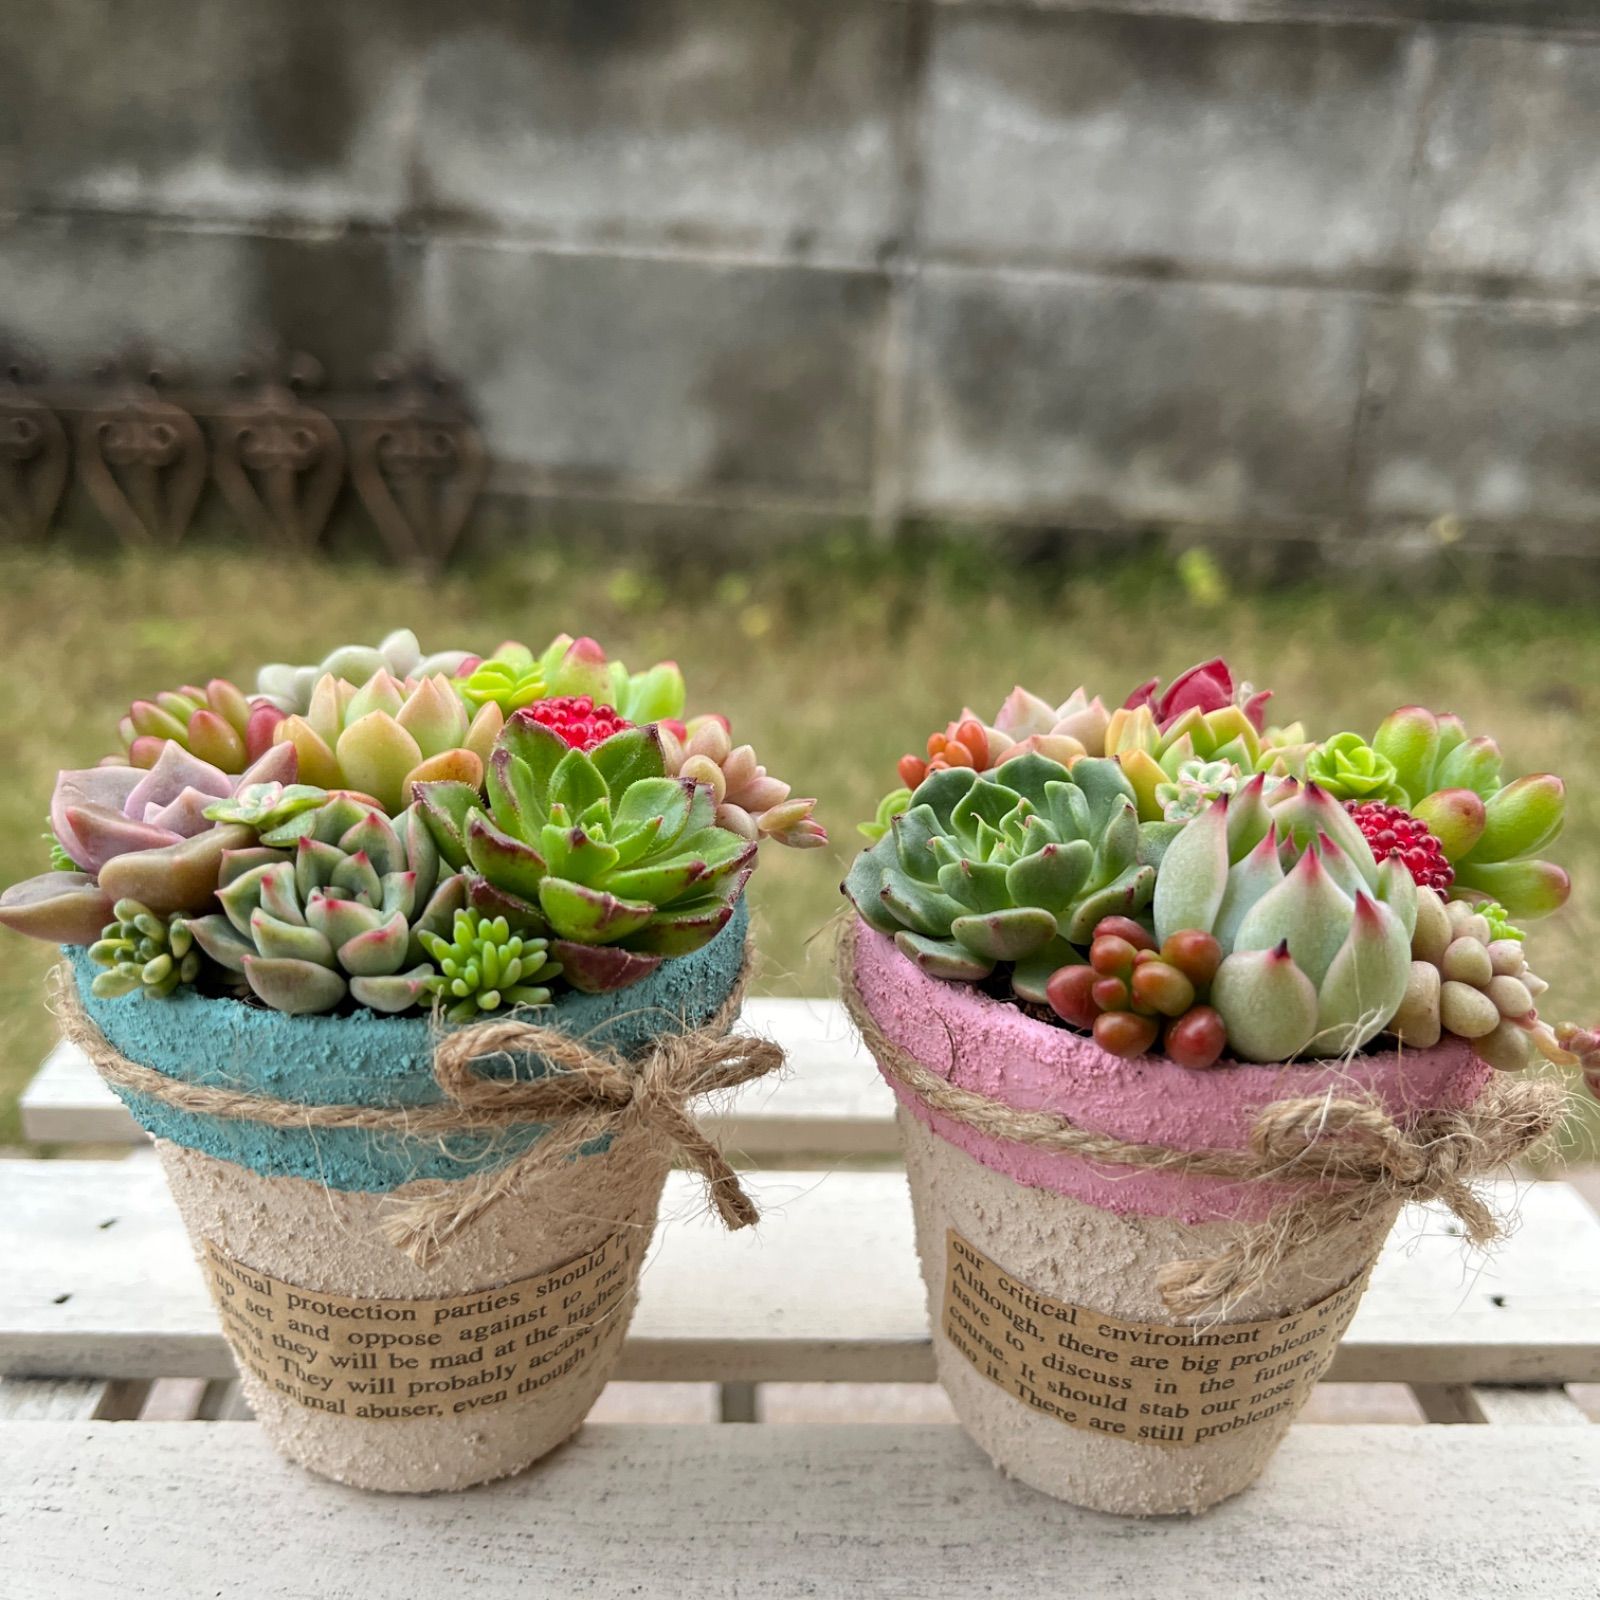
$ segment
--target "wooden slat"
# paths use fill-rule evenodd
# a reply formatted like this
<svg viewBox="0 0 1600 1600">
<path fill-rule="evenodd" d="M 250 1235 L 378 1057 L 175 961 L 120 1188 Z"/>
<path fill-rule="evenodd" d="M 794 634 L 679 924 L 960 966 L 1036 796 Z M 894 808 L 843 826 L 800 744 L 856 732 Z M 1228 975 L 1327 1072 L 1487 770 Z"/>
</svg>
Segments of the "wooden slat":
<svg viewBox="0 0 1600 1600">
<path fill-rule="evenodd" d="M 887 1155 L 897 1151 L 892 1096 L 862 1049 L 840 1006 L 833 1001 L 758 998 L 747 1001 L 740 1027 L 783 1043 L 791 1061 L 787 1072 L 777 1080 L 754 1083 L 708 1110 L 705 1121 L 730 1151 L 768 1162 L 804 1155 Z M 20 1099 L 24 1136 L 41 1143 L 142 1142 L 144 1135 L 80 1050 L 62 1042 L 51 1051 Z"/>
<path fill-rule="evenodd" d="M 74 1378 L 0 1378 L 0 1421 L 53 1421 L 123 1420 L 139 1416 L 151 1385 L 135 1380 L 112 1381 Z"/>
<path fill-rule="evenodd" d="M 592 1427 L 528 1474 L 459 1494 L 390 1497 L 341 1489 L 276 1459 L 256 1426 L 24 1425 L 0 1426 L 0 1525 L 9 1600 L 74 1600 L 93 1595 L 168 1597 L 248 1591 L 254 1600 L 359 1592 L 363 1600 L 408 1600 L 443 1583 L 482 1600 L 538 1594 L 719 1600 L 866 1594 L 893 1600 L 968 1592 L 1020 1600 L 1060 1593 L 1236 1600 L 1241 1593 L 1291 1593 L 1299 1600 L 1405 1595 L 1410 1600 L 1499 1600 L 1512 1589 L 1548 1600 L 1593 1600 L 1595 1527 L 1600 1524 L 1600 1429 L 1295 1428 L 1257 1487 L 1199 1518 L 1136 1522 L 1078 1511 L 1001 1476 L 959 1430 L 948 1426 Z M 193 1508 L 178 1520 L 149 1508 Z"/>
<path fill-rule="evenodd" d="M 1520 1386 L 1455 1384 L 1435 1385 L 1421 1384 L 1412 1389 L 1428 1422 L 1441 1424 L 1575 1426 L 1589 1426 L 1589 1418 L 1560 1385 Z"/>
<path fill-rule="evenodd" d="M 674 1173 L 619 1377 L 681 1382 L 925 1381 L 933 1376 L 923 1289 L 916 1262 L 905 1177 L 897 1172 L 753 1172 L 749 1182 L 765 1210 L 761 1227 L 729 1236 L 708 1216 L 697 1179 Z M 157 1164 L 129 1162 L 0 1162 L 0 1207 L 13 1236 L 8 1270 L 0 1276 L 0 1372 L 57 1376 L 232 1376 L 231 1364 Z M 1369 1382 L 1551 1382 L 1600 1381 L 1600 1221 L 1569 1188 L 1551 1183 L 1522 1190 L 1522 1226 L 1491 1259 L 1476 1266 L 1436 1212 L 1414 1211 L 1403 1218 L 1334 1364 L 1333 1378 Z"/>
</svg>

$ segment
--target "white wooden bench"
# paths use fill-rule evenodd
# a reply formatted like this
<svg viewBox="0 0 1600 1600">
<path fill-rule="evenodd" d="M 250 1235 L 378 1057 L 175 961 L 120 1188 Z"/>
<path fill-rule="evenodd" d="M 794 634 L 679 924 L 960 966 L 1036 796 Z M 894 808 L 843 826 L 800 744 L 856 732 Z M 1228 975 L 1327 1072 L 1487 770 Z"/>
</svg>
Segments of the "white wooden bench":
<svg viewBox="0 0 1600 1600">
<path fill-rule="evenodd" d="M 1593 1600 L 1600 1507 L 1600 1438 L 1565 1386 L 1600 1383 L 1600 1217 L 1563 1184 L 1503 1185 L 1500 1202 L 1520 1204 L 1521 1228 L 1488 1259 L 1468 1257 L 1450 1219 L 1424 1209 L 1404 1215 L 1328 1376 L 1334 1385 L 1407 1384 L 1428 1420 L 1477 1427 L 1298 1425 L 1257 1489 L 1194 1523 L 1130 1524 L 1061 1506 L 1001 1478 L 957 1429 L 940 1425 L 721 1426 L 595 1425 L 534 1471 L 500 1486 L 423 1500 L 366 1496 L 320 1482 L 279 1461 L 245 1417 L 214 1316 L 153 1157 L 136 1149 L 123 1161 L 0 1162 L 6 1254 L 0 1269 L 0 1547 L 6 1600 L 96 1593 L 409 1596 L 433 1593 L 440 1573 L 490 1596 L 564 1591 L 597 1595 L 1000 1594 L 1240 1595 L 1500 1596 L 1509 1592 Z M 674 1177 L 620 1372 L 622 1379 L 720 1385 L 724 1420 L 755 1420 L 760 1384 L 925 1384 L 933 1366 L 903 1173 L 833 1168 L 825 1155 L 881 1156 L 894 1148 L 889 1100 L 831 1002 L 753 1001 L 749 1022 L 787 1043 L 795 1070 L 781 1086 L 757 1085 L 718 1115 L 719 1135 L 762 1167 L 748 1177 L 765 1213 L 760 1229 L 729 1237 L 706 1218 L 696 1184 Z M 137 1132 L 82 1065 L 58 1050 L 27 1097 L 28 1132 L 57 1141 L 131 1142 Z"/>
</svg>

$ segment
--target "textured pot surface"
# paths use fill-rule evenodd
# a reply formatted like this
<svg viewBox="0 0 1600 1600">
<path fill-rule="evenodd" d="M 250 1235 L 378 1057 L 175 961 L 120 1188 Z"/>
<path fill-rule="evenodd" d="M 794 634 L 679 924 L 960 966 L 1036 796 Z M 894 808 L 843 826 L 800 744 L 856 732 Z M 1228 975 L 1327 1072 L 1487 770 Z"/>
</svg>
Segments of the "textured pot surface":
<svg viewBox="0 0 1600 1600">
<path fill-rule="evenodd" d="M 328 1353 L 292 1329 L 264 1348 L 272 1382 L 260 1377 L 234 1344 L 246 1397 L 278 1450 L 315 1472 L 357 1487 L 394 1491 L 454 1490 L 520 1471 L 574 1433 L 615 1368 L 635 1303 L 638 1273 L 651 1239 L 672 1150 L 654 1135 L 636 1131 L 617 1139 L 606 1153 L 571 1163 L 506 1197 L 451 1240 L 433 1265 L 422 1269 L 385 1241 L 378 1227 L 390 1197 L 333 1191 L 297 1178 L 267 1177 L 165 1141 L 156 1142 L 166 1174 L 198 1255 L 209 1240 L 235 1261 L 299 1287 L 375 1301 L 424 1301 L 499 1287 L 581 1258 L 619 1231 L 627 1241 L 625 1279 L 582 1364 L 518 1396 L 513 1378 L 506 1403 L 456 1412 L 456 1405 L 484 1391 L 465 1387 L 421 1394 L 441 1415 L 374 1419 L 309 1409 L 278 1385 L 302 1386 L 299 1367 L 327 1370 Z M 440 1382 L 424 1350 L 415 1373 L 399 1373 L 392 1399 L 408 1401 L 414 1381 Z M 485 1363 L 499 1346 L 485 1344 Z"/>
<path fill-rule="evenodd" d="M 1199 1511 L 1243 1489 L 1261 1473 L 1299 1406 L 1226 1433 L 1178 1443 L 1154 1442 L 1076 1427 L 1011 1393 L 951 1341 L 945 1322 L 951 1232 L 991 1259 L 1013 1282 L 1063 1305 L 1169 1331 L 1175 1323 L 1156 1286 L 1163 1265 L 1218 1252 L 1300 1189 L 1090 1163 L 981 1134 L 895 1089 L 939 1376 L 964 1426 L 1001 1469 L 1045 1492 L 1094 1509 L 1136 1515 Z M 1163 1060 L 1113 1058 L 1088 1039 L 963 986 L 928 978 L 886 938 L 858 923 L 853 975 L 867 1010 L 887 1037 L 937 1076 L 1013 1107 L 1056 1112 L 1081 1126 L 1132 1141 L 1185 1149 L 1241 1149 L 1257 1111 L 1276 1100 L 1327 1091 L 1372 1093 L 1395 1115 L 1470 1104 L 1491 1074 L 1461 1045 L 1414 1053 L 1379 1052 L 1344 1063 L 1185 1070 Z M 1296 1315 L 1350 1285 L 1360 1289 L 1399 1210 L 1382 1206 L 1363 1223 L 1338 1229 L 1283 1264 L 1259 1289 L 1229 1305 L 1220 1329 Z M 1323 1368 L 1332 1347 L 1298 1369 L 1307 1386 Z"/>
<path fill-rule="evenodd" d="M 1086 1036 L 1039 1020 L 965 985 L 930 978 L 898 951 L 892 940 L 857 922 L 854 978 L 867 1009 L 882 1030 L 931 1072 L 959 1086 L 1020 1109 L 1053 1111 L 1082 1126 L 1127 1140 L 1186 1150 L 1243 1148 L 1257 1111 L 1276 1100 L 1326 1092 L 1371 1093 L 1394 1115 L 1470 1105 L 1492 1074 L 1461 1040 L 1416 1052 L 1378 1051 L 1343 1062 L 1262 1066 L 1232 1065 L 1205 1072 L 1187 1070 L 1159 1057 L 1127 1060 L 1109 1055 Z M 1094 1165 L 1071 1155 L 1044 1152 L 976 1133 L 900 1094 L 902 1104 L 976 1159 L 1024 1184 L 1065 1194 L 1112 1212 L 1177 1218 L 1189 1222 L 1260 1218 L 1296 1193 L 1288 1186 Z"/>
<path fill-rule="evenodd" d="M 83 1005 L 109 1042 L 126 1058 L 185 1082 L 230 1088 L 310 1105 L 323 1104 L 405 1107 L 437 1104 L 443 1099 L 431 1073 L 435 1031 L 429 1015 L 387 1016 L 361 1011 L 341 1016 L 289 1016 L 253 1004 L 183 992 L 158 1002 L 136 995 L 101 1001 L 89 993 L 96 967 L 83 949 L 68 950 Z M 300 1177 L 339 1190 L 379 1192 L 423 1178 L 456 1179 L 477 1168 L 496 1166 L 537 1140 L 544 1128 L 534 1123 L 491 1134 L 472 1133 L 417 1140 L 368 1129 L 280 1128 L 182 1111 L 148 1096 L 117 1090 L 134 1116 L 153 1135 L 268 1175 Z M 529 1019 L 623 1053 L 635 1053 L 662 1031 L 695 1028 L 716 1014 L 731 992 L 743 963 L 748 912 L 742 900 L 726 927 L 703 949 L 670 961 L 630 988 L 603 995 L 567 994 Z M 540 1064 L 504 1059 L 482 1063 L 484 1074 L 530 1076 Z"/>
</svg>

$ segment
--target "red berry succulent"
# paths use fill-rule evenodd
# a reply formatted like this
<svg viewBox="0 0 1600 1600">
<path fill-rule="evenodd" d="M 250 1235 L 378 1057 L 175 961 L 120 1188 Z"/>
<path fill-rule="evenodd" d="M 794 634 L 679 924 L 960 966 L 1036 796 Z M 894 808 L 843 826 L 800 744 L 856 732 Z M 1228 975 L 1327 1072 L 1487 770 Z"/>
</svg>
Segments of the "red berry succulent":
<svg viewBox="0 0 1600 1600">
<path fill-rule="evenodd" d="M 1455 874 L 1441 843 L 1425 822 L 1399 807 L 1378 801 L 1347 802 L 1346 808 L 1371 847 L 1374 857 L 1380 863 L 1388 857 L 1398 858 L 1418 885 L 1445 893 L 1454 881 Z"/>
<path fill-rule="evenodd" d="M 1203 1000 L 1222 958 L 1220 944 L 1211 934 L 1192 929 L 1175 932 L 1158 948 L 1148 929 L 1127 917 L 1110 916 L 1097 923 L 1087 963 L 1060 967 L 1047 982 L 1045 995 L 1053 1011 L 1072 1026 L 1092 1032 L 1097 1044 L 1110 1053 L 1124 1058 L 1147 1054 L 1159 1045 L 1175 1064 L 1200 1070 L 1215 1065 L 1227 1041 L 1221 1016 Z"/>
<path fill-rule="evenodd" d="M 516 712 L 511 720 L 536 723 L 550 729 L 572 748 L 588 751 L 616 733 L 634 726 L 606 705 L 596 706 L 588 695 L 539 699 Z"/>
</svg>

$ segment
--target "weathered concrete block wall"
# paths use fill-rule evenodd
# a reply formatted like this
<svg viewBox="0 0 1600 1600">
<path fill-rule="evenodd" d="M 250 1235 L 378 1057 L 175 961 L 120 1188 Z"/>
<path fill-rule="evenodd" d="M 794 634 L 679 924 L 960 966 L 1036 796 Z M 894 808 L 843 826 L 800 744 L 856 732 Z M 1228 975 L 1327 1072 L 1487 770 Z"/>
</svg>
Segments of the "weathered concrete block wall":
<svg viewBox="0 0 1600 1600">
<path fill-rule="evenodd" d="M 220 377 L 251 338 L 269 329 L 322 356 L 334 381 L 359 381 L 378 352 L 427 346 L 463 377 L 490 436 L 498 489 L 535 496 L 869 515 L 879 522 L 973 517 L 1109 529 L 1154 524 L 1351 541 L 1443 527 L 1477 540 L 1597 549 L 1600 513 L 1600 8 L 1585 0 L 807 0 L 390 0 L 147 0 L 139 6 L 53 0 L 0 37 L 0 324 L 70 373 L 139 332 Z"/>
</svg>

